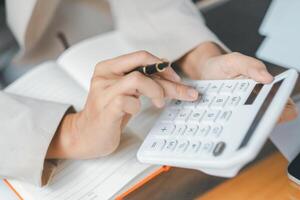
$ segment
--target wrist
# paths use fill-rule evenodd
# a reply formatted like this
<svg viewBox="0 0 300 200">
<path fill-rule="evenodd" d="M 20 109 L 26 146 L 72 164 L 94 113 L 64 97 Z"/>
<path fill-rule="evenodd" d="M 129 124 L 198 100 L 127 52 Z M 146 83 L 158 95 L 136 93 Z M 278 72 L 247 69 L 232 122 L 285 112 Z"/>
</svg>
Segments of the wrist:
<svg viewBox="0 0 300 200">
<path fill-rule="evenodd" d="M 67 114 L 62 120 L 50 144 L 48 150 L 46 157 L 48 159 L 63 159 L 73 157 L 74 152 L 74 135 L 76 135 L 76 123 L 75 123 L 78 113 L 70 113 L 72 114 Z"/>
</svg>

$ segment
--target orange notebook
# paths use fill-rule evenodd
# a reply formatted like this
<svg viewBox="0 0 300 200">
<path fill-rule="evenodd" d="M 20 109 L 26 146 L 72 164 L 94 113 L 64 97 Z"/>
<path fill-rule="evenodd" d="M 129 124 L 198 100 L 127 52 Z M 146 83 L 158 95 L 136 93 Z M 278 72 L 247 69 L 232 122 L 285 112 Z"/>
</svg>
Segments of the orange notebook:
<svg viewBox="0 0 300 200">
<path fill-rule="evenodd" d="M 130 184 L 129 189 L 122 189 L 125 191 L 120 191 L 119 194 L 115 195 L 115 200 L 123 200 L 128 196 L 134 192 L 139 189 L 146 184 L 161 174 L 170 170 L 172 168 L 168 166 L 162 166 L 151 174 L 147 176 L 146 177 L 135 184 L 131 186 Z M 13 191 L 19 200 L 25 200 L 21 195 L 13 186 L 7 179 L 3 179 L 4 183 Z"/>
<path fill-rule="evenodd" d="M 167 166 L 158 166 L 142 164 L 137 161 L 135 155 L 140 143 L 136 143 L 136 138 L 132 137 L 123 138 L 120 148 L 113 154 L 109 156 L 95 160 L 75 161 L 63 161 L 58 167 L 49 185 L 41 188 L 26 183 L 13 180 L 4 180 L 5 184 L 12 190 L 13 190 L 20 200 L 74 200 L 85 199 L 89 200 L 100 199 L 102 200 L 109 199 L 123 200 L 127 196 L 160 174 L 171 169 Z"/>
</svg>

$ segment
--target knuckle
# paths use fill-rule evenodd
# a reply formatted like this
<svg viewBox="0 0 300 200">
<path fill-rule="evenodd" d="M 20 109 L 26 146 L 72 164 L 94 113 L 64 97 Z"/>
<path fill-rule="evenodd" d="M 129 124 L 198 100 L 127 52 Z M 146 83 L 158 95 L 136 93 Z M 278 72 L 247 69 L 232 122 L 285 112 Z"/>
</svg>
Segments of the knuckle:
<svg viewBox="0 0 300 200">
<path fill-rule="evenodd" d="M 135 86 L 140 83 L 141 83 L 144 77 L 143 76 L 140 72 L 132 72 L 129 77 L 129 86 Z"/>
<path fill-rule="evenodd" d="M 235 58 L 243 56 L 244 55 L 239 52 L 233 52 L 229 54 L 232 58 Z"/>
<path fill-rule="evenodd" d="M 100 81 L 98 77 L 93 76 L 91 79 L 90 83 L 91 87 L 91 89 L 95 89 L 99 87 L 101 81 Z"/>
<path fill-rule="evenodd" d="M 145 58 L 149 57 L 151 55 L 148 51 L 144 50 L 139 50 L 141 51 L 137 51 L 136 54 L 136 55 L 142 59 Z"/>
<path fill-rule="evenodd" d="M 180 96 L 180 97 L 184 96 L 184 92 L 185 90 L 183 86 L 177 84 L 175 87 L 176 94 Z"/>
<path fill-rule="evenodd" d="M 99 62 L 95 65 L 94 71 L 96 72 L 100 70 L 101 68 L 102 70 L 103 65 L 102 67 L 103 61 Z"/>
<path fill-rule="evenodd" d="M 124 105 L 124 100 L 123 96 L 119 96 L 115 98 L 114 101 L 114 108 L 117 108 L 118 109 L 123 107 Z"/>
</svg>

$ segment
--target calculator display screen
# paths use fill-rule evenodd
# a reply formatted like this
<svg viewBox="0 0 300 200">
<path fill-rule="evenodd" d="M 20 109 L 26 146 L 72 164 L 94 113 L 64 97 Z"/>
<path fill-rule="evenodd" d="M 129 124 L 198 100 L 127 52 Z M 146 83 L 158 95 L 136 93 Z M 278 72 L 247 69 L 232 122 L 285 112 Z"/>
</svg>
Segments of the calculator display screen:
<svg viewBox="0 0 300 200">
<path fill-rule="evenodd" d="M 279 89 L 282 84 L 284 80 L 283 79 L 279 81 L 275 83 L 274 83 L 271 89 L 265 99 L 259 110 L 256 115 L 253 121 L 244 138 L 242 142 L 239 147 L 239 149 L 245 146 L 248 142 L 252 136 L 256 128 L 264 115 L 264 114 L 271 103 L 275 95 Z M 261 90 L 260 88 L 259 91 Z M 251 97 L 251 94 L 250 95 Z"/>
<path fill-rule="evenodd" d="M 249 105 L 253 104 L 253 103 L 258 95 L 259 95 L 259 93 L 263 87 L 263 84 L 259 83 L 260 84 L 256 84 L 251 93 L 248 97 L 245 103 L 245 105 Z"/>
</svg>

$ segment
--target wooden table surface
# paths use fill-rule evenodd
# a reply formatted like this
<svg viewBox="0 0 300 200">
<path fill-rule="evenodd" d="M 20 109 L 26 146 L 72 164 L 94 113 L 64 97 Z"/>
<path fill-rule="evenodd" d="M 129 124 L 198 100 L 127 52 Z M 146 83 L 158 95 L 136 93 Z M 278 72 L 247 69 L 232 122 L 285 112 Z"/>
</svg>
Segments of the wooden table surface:
<svg viewBox="0 0 300 200">
<path fill-rule="evenodd" d="M 218 186 L 214 189 L 201 196 L 201 197 L 196 200 L 296 200 L 300 200 L 300 187 L 289 180 L 287 176 L 286 169 L 288 164 L 284 157 L 279 153 L 277 152 L 268 157 L 257 164 L 251 167 L 243 172 L 238 176 L 232 179 L 226 181 Z"/>
</svg>

